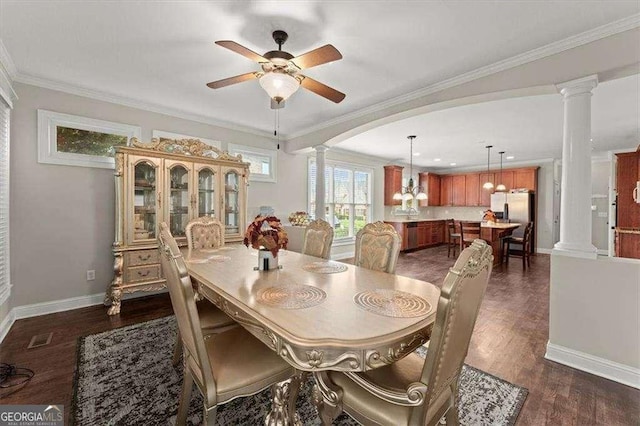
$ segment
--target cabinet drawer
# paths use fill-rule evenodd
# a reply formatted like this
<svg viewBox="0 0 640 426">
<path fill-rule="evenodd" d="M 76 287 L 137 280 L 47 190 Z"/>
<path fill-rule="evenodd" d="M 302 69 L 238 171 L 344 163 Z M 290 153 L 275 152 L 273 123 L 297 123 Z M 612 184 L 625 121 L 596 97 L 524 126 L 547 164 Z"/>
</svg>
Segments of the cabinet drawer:
<svg viewBox="0 0 640 426">
<path fill-rule="evenodd" d="M 152 249 L 148 250 L 143 250 L 131 251 L 126 253 L 126 265 L 131 266 L 143 265 L 152 264 L 156 264 L 160 262 L 159 253 L 157 249 Z"/>
<path fill-rule="evenodd" d="M 156 280 L 161 278 L 161 266 L 158 264 L 154 265 L 148 265 L 132 267 L 126 268 L 125 274 L 125 282 L 135 282 Z"/>
</svg>

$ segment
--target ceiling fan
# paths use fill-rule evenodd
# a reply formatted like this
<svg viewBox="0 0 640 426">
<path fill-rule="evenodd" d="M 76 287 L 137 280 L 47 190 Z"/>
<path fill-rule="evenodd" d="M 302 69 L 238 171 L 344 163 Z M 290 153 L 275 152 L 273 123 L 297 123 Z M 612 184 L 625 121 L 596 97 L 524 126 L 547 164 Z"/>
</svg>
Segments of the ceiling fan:
<svg viewBox="0 0 640 426">
<path fill-rule="evenodd" d="M 219 45 L 242 55 L 260 64 L 262 71 L 251 72 L 208 83 L 208 87 L 215 89 L 254 79 L 259 79 L 259 83 L 272 99 L 271 107 L 275 109 L 282 108 L 285 100 L 293 94 L 300 86 L 336 103 L 342 102 L 346 95 L 334 89 L 300 73 L 302 70 L 341 59 L 342 55 L 335 47 L 329 44 L 295 57 L 289 53 L 282 50 L 282 46 L 288 38 L 288 34 L 281 30 L 277 30 L 272 33 L 272 37 L 278 46 L 278 50 L 273 50 L 260 55 L 245 47 L 233 41 L 225 40 L 214 42 Z"/>
</svg>

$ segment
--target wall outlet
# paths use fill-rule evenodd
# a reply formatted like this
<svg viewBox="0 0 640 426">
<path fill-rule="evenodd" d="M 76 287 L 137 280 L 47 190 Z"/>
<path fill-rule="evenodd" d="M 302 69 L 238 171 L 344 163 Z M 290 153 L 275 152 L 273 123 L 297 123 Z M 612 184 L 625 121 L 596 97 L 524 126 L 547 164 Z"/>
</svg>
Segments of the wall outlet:
<svg viewBox="0 0 640 426">
<path fill-rule="evenodd" d="M 88 282 L 89 281 L 95 280 L 95 270 L 87 270 L 86 274 L 86 278 Z"/>
</svg>

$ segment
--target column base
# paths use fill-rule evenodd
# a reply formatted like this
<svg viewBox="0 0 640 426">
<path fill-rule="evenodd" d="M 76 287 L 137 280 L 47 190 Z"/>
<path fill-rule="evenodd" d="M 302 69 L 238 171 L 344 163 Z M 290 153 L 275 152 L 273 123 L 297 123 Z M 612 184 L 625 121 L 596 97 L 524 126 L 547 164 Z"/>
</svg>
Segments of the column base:
<svg viewBox="0 0 640 426">
<path fill-rule="evenodd" d="M 551 254 L 554 255 L 559 255 L 563 256 L 580 258 L 593 259 L 597 259 L 597 248 L 590 244 L 585 245 L 568 243 L 559 242 L 555 244 Z"/>
</svg>

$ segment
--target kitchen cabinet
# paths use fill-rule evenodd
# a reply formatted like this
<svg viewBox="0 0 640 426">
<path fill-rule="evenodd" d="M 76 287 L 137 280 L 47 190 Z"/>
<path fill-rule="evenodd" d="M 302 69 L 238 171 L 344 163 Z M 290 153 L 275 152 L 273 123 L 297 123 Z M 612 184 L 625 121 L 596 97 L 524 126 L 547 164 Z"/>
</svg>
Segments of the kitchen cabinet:
<svg viewBox="0 0 640 426">
<path fill-rule="evenodd" d="M 617 158 L 616 174 L 617 214 L 617 219 L 616 226 L 621 227 L 640 228 L 640 205 L 633 200 L 633 192 L 640 178 L 640 168 L 639 164 L 640 158 L 640 152 L 638 152 L 616 154 Z"/>
<path fill-rule="evenodd" d="M 440 206 L 450 206 L 453 204 L 452 195 L 452 185 L 453 175 L 445 175 L 441 176 L 440 183 L 441 181 L 440 190 Z"/>
<path fill-rule="evenodd" d="M 465 184 L 466 180 L 466 175 L 454 175 L 452 178 L 452 197 L 452 206 L 465 206 L 466 194 L 466 188 Z"/>
<path fill-rule="evenodd" d="M 514 171 L 510 170 L 503 170 L 502 173 L 498 172 L 496 174 L 496 186 L 501 183 L 505 186 L 507 192 L 514 188 Z M 527 188 L 533 190 L 533 187 Z"/>
<path fill-rule="evenodd" d="M 640 259 L 640 228 L 623 228 L 617 227 L 615 233 L 615 256 L 620 257 Z"/>
<path fill-rule="evenodd" d="M 471 173 L 465 175 L 466 182 L 465 197 L 465 206 L 478 206 L 480 198 L 479 199 L 480 191 L 480 177 L 478 173 Z"/>
<path fill-rule="evenodd" d="M 525 168 L 521 169 L 515 169 L 513 172 L 513 187 L 508 189 L 518 189 L 525 188 L 533 191 L 537 191 L 537 168 Z"/>
<path fill-rule="evenodd" d="M 428 197 L 427 200 L 420 200 L 419 205 L 420 207 L 433 206 L 441 206 L 441 197 L 440 193 L 441 179 L 439 175 L 433 173 L 423 172 L 419 174 L 419 184 L 427 194 Z"/>
<path fill-rule="evenodd" d="M 485 207 L 489 207 L 491 204 L 491 196 L 494 192 L 496 183 L 495 182 L 495 173 L 488 173 L 484 172 L 479 174 L 479 206 Z M 494 188 L 490 189 L 486 189 L 482 186 L 488 181 L 494 183 Z"/>
<path fill-rule="evenodd" d="M 247 187 L 249 171 L 249 163 L 242 162 L 240 157 L 236 157 L 196 140 L 178 140 L 162 139 L 146 144 L 133 139 L 132 146 L 115 148 L 115 201 L 116 207 L 115 240 L 113 246 L 115 276 L 107 292 L 105 301 L 111 304 L 108 314 L 112 315 L 119 314 L 122 295 L 126 293 L 162 290 L 166 285 L 159 258 L 157 240 L 160 224 L 165 222 L 179 245 L 186 245 L 185 227 L 190 220 L 204 216 L 215 217 L 225 225 L 225 241 L 242 241 L 246 225 Z"/>
<path fill-rule="evenodd" d="M 444 234 L 445 224 L 445 220 L 424 220 L 420 221 L 416 220 L 407 222 L 385 221 L 393 226 L 400 235 L 402 240 L 401 249 L 403 251 L 424 248 L 441 244 L 445 242 Z M 416 236 L 410 238 L 409 235 L 411 233 Z"/>
<path fill-rule="evenodd" d="M 402 191 L 402 176 L 403 166 L 389 165 L 384 167 L 384 206 L 400 205 L 402 203 L 401 200 L 394 200 L 393 197 L 394 194 Z"/>
</svg>

